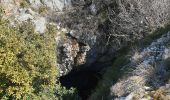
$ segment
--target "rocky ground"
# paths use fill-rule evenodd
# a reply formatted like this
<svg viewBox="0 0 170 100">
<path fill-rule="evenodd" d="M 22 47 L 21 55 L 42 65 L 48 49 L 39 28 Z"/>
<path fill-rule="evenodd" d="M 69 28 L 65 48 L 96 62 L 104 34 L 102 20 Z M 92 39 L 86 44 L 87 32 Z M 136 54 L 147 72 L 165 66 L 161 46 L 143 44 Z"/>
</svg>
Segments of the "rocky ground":
<svg viewBox="0 0 170 100">
<path fill-rule="evenodd" d="M 111 87 L 111 95 L 117 96 L 120 98 L 116 98 L 116 100 L 123 100 L 121 99 L 129 100 L 134 99 L 132 98 L 139 100 L 150 99 L 148 98 L 156 100 L 160 98 L 166 100 L 170 99 L 169 96 L 169 81 L 169 71 L 168 69 L 169 65 L 166 65 L 165 62 L 166 61 L 169 59 L 169 48 L 170 34 L 168 31 L 168 33 L 164 35 L 160 38 L 151 43 L 148 47 L 144 48 L 141 52 L 137 52 L 130 58 L 131 60 L 130 64 L 124 67 L 132 68 L 134 70 L 133 71 L 128 73 L 124 78 L 120 79 L 116 84 Z M 161 88 L 163 93 L 158 94 L 154 94 L 155 93 L 159 91 Z M 120 97 L 123 96 L 128 95 L 127 97 Z M 154 95 L 157 95 L 159 97 L 154 97 Z M 153 95 L 152 97 L 152 95 L 149 94 L 153 94 Z"/>
</svg>

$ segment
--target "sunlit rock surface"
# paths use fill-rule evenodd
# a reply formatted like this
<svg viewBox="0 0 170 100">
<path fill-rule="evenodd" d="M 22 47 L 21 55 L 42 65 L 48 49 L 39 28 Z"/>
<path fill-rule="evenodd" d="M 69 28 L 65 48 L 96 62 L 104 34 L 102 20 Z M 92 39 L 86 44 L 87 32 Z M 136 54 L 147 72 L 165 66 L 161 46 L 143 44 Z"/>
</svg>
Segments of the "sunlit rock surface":
<svg viewBox="0 0 170 100">
<path fill-rule="evenodd" d="M 127 76 L 129 77 L 124 78 L 119 81 L 114 85 L 111 88 L 111 95 L 114 95 L 120 97 L 120 98 L 116 100 L 121 100 L 121 99 L 123 97 L 120 96 L 124 96 L 128 94 L 133 93 L 136 95 L 138 95 L 138 99 L 142 99 L 143 96 L 146 95 L 147 88 L 144 87 L 147 86 L 154 88 L 158 88 L 166 84 L 164 80 L 168 77 L 166 76 L 170 74 L 169 73 L 164 63 L 165 60 L 170 57 L 168 52 L 166 51 L 170 51 L 169 42 L 170 44 L 170 32 L 167 33 L 160 38 L 151 43 L 148 47 L 144 48 L 141 52 L 138 52 L 138 57 L 132 57 L 131 62 L 127 67 L 128 67 L 134 70 Z M 127 99 L 122 99 L 125 100 Z M 127 96 L 126 98 L 128 98 Z"/>
</svg>

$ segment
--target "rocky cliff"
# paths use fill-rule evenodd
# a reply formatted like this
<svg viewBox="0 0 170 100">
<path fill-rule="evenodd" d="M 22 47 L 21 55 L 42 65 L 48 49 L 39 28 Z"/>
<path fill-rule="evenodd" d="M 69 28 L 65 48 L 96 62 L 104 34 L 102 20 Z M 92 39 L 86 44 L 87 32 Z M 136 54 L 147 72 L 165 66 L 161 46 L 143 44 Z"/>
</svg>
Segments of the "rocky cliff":
<svg viewBox="0 0 170 100">
<path fill-rule="evenodd" d="M 169 23 L 169 12 L 168 12 L 170 7 L 169 2 L 168 0 L 158 1 L 137 1 L 133 0 L 125 1 L 121 0 L 109 1 L 110 0 L 105 1 L 101 0 L 102 1 L 89 0 L 85 1 L 81 0 L 76 3 L 77 4 L 72 3 L 72 9 L 65 11 L 64 14 L 60 20 L 64 27 L 68 29 L 68 33 L 71 37 L 76 39 L 76 41 L 88 46 L 89 50 L 87 51 L 86 60 L 86 65 L 89 66 L 93 64 L 94 62 L 98 61 L 102 62 L 107 60 L 108 62 L 112 60 L 114 58 L 115 52 L 125 46 L 126 46 L 135 41 L 143 38 L 148 35 L 148 33 L 155 29 L 163 26 Z M 109 55 L 113 55 L 109 57 L 108 58 Z"/>
<path fill-rule="evenodd" d="M 93 87 L 81 96 L 87 94 L 89 95 L 84 97 L 87 99 L 91 93 L 91 89 L 94 89 L 98 81 L 102 80 L 101 76 L 107 73 L 108 68 L 112 67 L 116 59 L 119 58 L 120 52 L 124 51 L 131 51 L 130 47 L 136 43 L 142 44 L 144 39 L 153 34 L 155 30 L 167 26 L 170 20 L 170 0 L 0 0 L 0 9 L 2 18 L 9 20 L 11 25 L 15 27 L 18 23 L 31 22 L 34 26 L 34 31 L 40 34 L 44 34 L 49 28 L 50 25 L 57 30 L 55 39 L 56 41 L 56 47 L 57 67 L 59 70 L 60 77 L 64 77 L 66 74 L 66 80 L 61 79 L 67 87 L 76 87 L 80 88 L 80 92 L 89 85 L 91 80 L 96 80 L 92 86 Z M 132 50 L 131 52 L 136 54 L 130 56 L 130 62 L 126 65 L 124 69 L 133 69 L 133 71 L 128 74 L 126 78 L 117 78 L 121 81 L 112 80 L 115 82 L 110 87 L 110 93 L 105 97 L 109 99 L 117 98 L 116 99 L 130 100 L 130 96 L 135 97 L 136 94 L 143 93 L 137 97 L 141 99 L 146 95 L 146 88 L 158 88 L 167 84 L 162 79 L 167 76 L 168 72 L 163 64 L 165 60 L 169 58 L 169 49 L 168 45 L 169 41 L 169 32 L 161 37 L 162 33 L 156 35 L 157 39 L 147 47 L 139 47 L 143 49 L 137 53 Z M 81 76 L 83 77 L 86 84 L 80 87 L 83 82 L 77 82 L 81 80 Z M 70 78 L 69 73 L 73 76 L 73 80 Z M 89 80 L 90 74 L 93 78 Z M 150 86 L 145 86 L 148 82 Z M 92 99 L 97 97 L 92 95 Z M 72 82 L 68 85 L 67 81 Z M 77 80 L 74 79 L 75 76 Z M 80 75 L 80 77 L 76 76 Z"/>
</svg>

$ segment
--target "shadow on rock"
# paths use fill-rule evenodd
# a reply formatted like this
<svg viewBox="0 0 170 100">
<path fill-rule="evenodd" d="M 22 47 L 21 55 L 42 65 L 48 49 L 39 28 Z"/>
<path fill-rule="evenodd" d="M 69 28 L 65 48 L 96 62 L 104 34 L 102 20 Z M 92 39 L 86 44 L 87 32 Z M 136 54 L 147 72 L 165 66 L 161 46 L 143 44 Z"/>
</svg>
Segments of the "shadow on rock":
<svg viewBox="0 0 170 100">
<path fill-rule="evenodd" d="M 88 70 L 90 71 L 86 70 L 72 70 L 71 72 L 64 76 L 60 77 L 60 83 L 68 89 L 72 87 L 76 88 L 78 91 L 79 96 L 83 99 L 81 100 L 87 100 L 88 96 L 90 95 L 92 90 L 96 88 L 94 87 L 96 87 L 98 82 L 101 77 L 102 76 L 98 73 L 94 71 Z"/>
</svg>

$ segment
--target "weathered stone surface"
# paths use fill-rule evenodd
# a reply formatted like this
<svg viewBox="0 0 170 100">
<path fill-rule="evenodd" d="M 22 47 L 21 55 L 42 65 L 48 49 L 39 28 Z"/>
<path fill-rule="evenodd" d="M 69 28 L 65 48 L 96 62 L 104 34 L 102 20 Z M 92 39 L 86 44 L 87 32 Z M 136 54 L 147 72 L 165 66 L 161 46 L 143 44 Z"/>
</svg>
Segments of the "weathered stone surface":
<svg viewBox="0 0 170 100">
<path fill-rule="evenodd" d="M 112 54 L 111 59 L 113 58 L 116 51 L 127 45 L 132 42 L 142 38 L 146 36 L 147 32 L 148 34 L 150 30 L 166 24 L 169 22 L 170 18 L 170 13 L 168 13 L 168 12 L 170 8 L 170 4 L 168 0 L 159 1 L 155 0 L 151 1 L 135 0 L 127 0 L 129 1 L 123 0 L 118 0 L 114 1 L 110 0 L 80 0 L 76 1 L 73 1 L 73 10 L 66 12 L 60 20 L 63 25 L 64 26 L 70 29 L 70 35 L 75 38 L 80 42 L 89 45 L 91 49 L 90 50 L 87 54 L 87 59 L 89 63 L 89 64 L 94 63 L 98 58 L 102 61 L 106 60 L 103 58 L 108 58 L 107 56 Z M 107 55 L 104 57 L 100 58 L 99 54 L 100 55 Z M 166 8 L 168 9 L 163 9 Z"/>
<path fill-rule="evenodd" d="M 28 0 L 28 3 L 30 3 L 32 7 L 37 8 L 41 6 L 42 6 L 42 4 L 41 0 Z"/>
<path fill-rule="evenodd" d="M 33 8 L 34 7 L 36 9 L 37 9 L 42 6 L 47 6 L 45 7 L 49 8 L 49 10 L 56 11 L 61 11 L 66 7 L 67 8 L 71 7 L 71 0 L 29 0 L 29 2 Z"/>
<path fill-rule="evenodd" d="M 22 8 L 20 9 L 18 9 L 18 14 L 15 15 L 15 20 L 21 22 L 30 20 L 35 26 L 35 32 L 42 33 L 40 34 L 45 33 L 46 29 L 46 26 L 47 22 L 45 17 L 42 17 L 35 12 L 30 9 Z"/>
<path fill-rule="evenodd" d="M 144 88 L 146 84 L 147 85 L 148 85 L 155 88 L 158 88 L 165 84 L 163 80 L 166 79 L 167 75 L 169 74 L 164 65 L 163 65 L 165 58 L 169 58 L 170 56 L 168 56 L 167 51 L 169 51 L 169 45 L 168 45 L 170 41 L 170 32 L 167 33 L 160 38 L 153 42 L 147 47 L 145 48 L 140 52 L 139 52 L 138 56 L 140 56 L 139 58 L 137 57 L 132 57 L 130 65 L 128 65 L 129 67 L 134 69 L 128 77 L 122 79 L 114 85 L 111 87 L 111 91 L 112 95 L 119 96 L 119 97 L 124 96 L 133 92 L 136 94 L 141 94 L 138 96 L 143 97 L 142 93 L 145 94 L 146 88 Z M 142 99 L 141 97 L 140 99 Z"/>
<path fill-rule="evenodd" d="M 16 14 L 19 6 L 20 5 L 20 1 L 18 0 L 0 0 L 0 4 L 4 9 L 4 17 L 7 18 L 14 14 Z"/>
<path fill-rule="evenodd" d="M 86 61 L 86 54 L 89 49 L 89 47 L 85 45 L 83 45 L 76 40 L 75 38 L 68 36 L 66 36 L 62 37 L 62 33 L 60 37 L 59 35 L 57 38 L 57 53 L 58 57 L 57 55 L 58 67 L 60 68 L 60 72 L 61 76 L 64 75 L 65 75 L 77 66 L 80 65 L 84 64 Z"/>
<path fill-rule="evenodd" d="M 45 18 L 43 17 L 35 17 L 37 18 L 33 20 L 33 22 L 35 26 L 35 31 L 41 33 L 45 33 L 46 29 L 46 23 L 47 23 Z"/>
<path fill-rule="evenodd" d="M 23 9 L 22 10 L 20 9 L 19 15 L 17 15 L 15 16 L 15 20 L 22 22 L 23 21 L 32 20 L 34 17 L 31 15 L 24 12 L 27 10 Z"/>
</svg>

